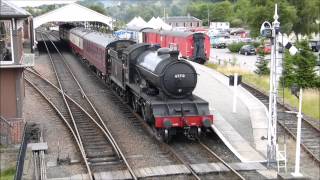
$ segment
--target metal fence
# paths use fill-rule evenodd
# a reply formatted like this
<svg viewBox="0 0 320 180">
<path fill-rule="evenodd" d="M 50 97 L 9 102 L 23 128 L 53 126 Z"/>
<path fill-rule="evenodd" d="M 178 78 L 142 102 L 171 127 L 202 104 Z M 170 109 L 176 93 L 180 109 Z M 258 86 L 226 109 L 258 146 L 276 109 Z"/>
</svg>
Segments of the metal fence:
<svg viewBox="0 0 320 180">
<path fill-rule="evenodd" d="M 21 143 L 23 130 L 24 124 L 25 122 L 23 118 L 4 118 L 4 117 L 0 115 L 0 144 L 4 145 L 15 144 L 19 144 Z"/>
<path fill-rule="evenodd" d="M 0 144 L 2 145 L 6 145 L 11 144 L 12 141 L 11 136 L 12 138 L 11 134 L 12 134 L 13 127 L 8 120 L 4 118 L 4 117 L 0 115 Z"/>
</svg>

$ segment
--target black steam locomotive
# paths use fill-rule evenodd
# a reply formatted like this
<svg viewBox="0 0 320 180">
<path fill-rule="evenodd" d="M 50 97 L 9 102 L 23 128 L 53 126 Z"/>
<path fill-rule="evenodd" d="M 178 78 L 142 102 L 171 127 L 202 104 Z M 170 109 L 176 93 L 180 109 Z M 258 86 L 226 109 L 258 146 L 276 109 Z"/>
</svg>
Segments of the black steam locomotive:
<svg viewBox="0 0 320 180">
<path fill-rule="evenodd" d="M 171 137 L 177 133 L 183 133 L 190 137 L 198 137 L 206 128 L 210 128 L 214 117 L 209 113 L 208 102 L 192 94 L 197 82 L 197 75 L 193 66 L 185 60 L 178 60 L 179 51 L 172 51 L 167 48 L 158 48 L 148 44 L 143 43 L 132 45 L 122 51 L 118 51 L 115 49 L 110 49 L 109 52 L 111 64 L 111 71 L 110 78 L 111 82 L 120 94 L 126 98 L 136 112 L 140 113 L 145 121 L 154 126 L 167 142 Z"/>
<path fill-rule="evenodd" d="M 192 94 L 197 82 L 197 75 L 193 66 L 188 62 L 178 58 L 179 52 L 171 50 L 167 48 L 161 48 L 145 43 L 136 44 L 127 40 L 111 40 L 104 35 L 99 33 L 94 36 L 88 33 L 75 42 L 83 41 L 83 47 L 78 46 L 70 40 L 69 43 L 75 53 L 88 61 L 91 65 L 95 67 L 95 71 L 128 103 L 131 105 L 133 110 L 141 115 L 146 122 L 155 128 L 165 141 L 169 141 L 174 134 L 181 133 L 189 137 L 197 137 L 211 127 L 213 120 L 213 116 L 209 113 L 208 102 Z M 95 51 L 94 55 L 89 52 L 85 44 L 89 44 L 91 48 L 95 46 L 94 44 L 103 45 L 105 51 Z M 74 40 L 76 34 L 75 30 L 71 30 L 72 37 Z M 110 42 L 94 42 L 104 38 Z M 95 57 L 101 57 L 98 63 Z M 96 64 L 104 64 L 100 68 Z M 99 56 L 99 52 L 104 53 Z M 102 36 L 97 38 L 99 34 Z M 81 32 L 83 35 L 83 28 Z"/>
</svg>

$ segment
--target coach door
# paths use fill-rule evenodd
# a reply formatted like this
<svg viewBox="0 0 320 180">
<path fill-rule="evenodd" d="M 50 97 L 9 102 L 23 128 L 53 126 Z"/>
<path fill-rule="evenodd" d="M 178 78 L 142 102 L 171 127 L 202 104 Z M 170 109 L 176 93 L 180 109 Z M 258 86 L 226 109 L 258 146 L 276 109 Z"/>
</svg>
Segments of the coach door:
<svg viewBox="0 0 320 180">
<path fill-rule="evenodd" d="M 204 45 L 205 41 L 205 37 L 203 33 L 195 33 L 194 35 L 193 33 L 194 43 L 194 50 L 193 57 L 195 61 L 204 60 L 205 60 L 206 57 L 205 52 L 205 47 Z"/>
</svg>

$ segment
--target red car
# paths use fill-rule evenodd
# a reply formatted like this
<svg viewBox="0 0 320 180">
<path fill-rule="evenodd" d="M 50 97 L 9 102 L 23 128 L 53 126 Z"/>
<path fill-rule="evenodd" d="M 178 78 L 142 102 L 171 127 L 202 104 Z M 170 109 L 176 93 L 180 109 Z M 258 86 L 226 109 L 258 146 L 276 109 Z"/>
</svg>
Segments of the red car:
<svg viewBox="0 0 320 180">
<path fill-rule="evenodd" d="M 269 44 L 267 44 L 263 46 L 262 45 L 257 48 L 256 51 L 259 55 L 260 50 L 261 52 L 262 50 L 264 54 L 270 54 L 271 52 L 271 45 Z"/>
<path fill-rule="evenodd" d="M 143 42 L 148 43 L 154 44 L 158 44 L 162 47 L 166 47 L 170 48 L 173 46 L 178 49 L 183 57 L 196 62 L 203 64 L 209 59 L 210 55 L 210 40 L 209 36 L 203 33 L 193 32 L 170 31 L 166 31 L 150 29 L 143 30 Z"/>
</svg>

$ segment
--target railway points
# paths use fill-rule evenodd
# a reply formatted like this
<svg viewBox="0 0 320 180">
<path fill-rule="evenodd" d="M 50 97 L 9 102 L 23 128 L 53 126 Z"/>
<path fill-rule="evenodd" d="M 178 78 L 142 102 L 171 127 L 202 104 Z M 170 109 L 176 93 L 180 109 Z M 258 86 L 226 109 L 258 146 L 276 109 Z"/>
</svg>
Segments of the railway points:
<svg viewBox="0 0 320 180">
<path fill-rule="evenodd" d="M 232 100 L 233 92 L 227 77 L 203 65 L 215 56 L 214 51 L 210 52 L 210 35 L 195 29 L 189 32 L 148 28 L 133 28 L 136 38 L 126 39 L 118 39 L 109 32 L 115 24 L 105 20 L 111 18 L 100 15 L 77 4 L 72 4 L 38 17 L 32 22 L 32 18 L 18 24 L 11 30 L 16 31 L 23 26 L 28 26 L 29 32 L 18 33 L 18 37 L 12 36 L 12 32 L 7 35 L 12 37 L 11 44 L 6 42 L 0 57 L 16 59 L 22 46 L 16 51 L 15 47 L 24 41 L 21 36 L 30 36 L 30 46 L 35 36 L 35 60 L 35 67 L 23 69 L 20 83 L 25 89 L 26 100 L 17 98 L 17 102 L 25 102 L 23 113 L 27 122 L 35 122 L 40 126 L 41 144 L 31 143 L 29 147 L 41 145 L 40 149 L 28 148 L 26 158 L 22 158 L 23 146 L 18 159 L 24 159 L 25 171 L 21 172 L 19 165 L 17 174 L 24 174 L 24 179 L 78 180 L 107 179 L 267 179 L 288 178 L 273 166 L 266 166 L 267 158 L 267 136 L 268 124 L 267 97 L 246 84 L 239 86 L 237 98 L 237 113 L 232 112 Z M 303 121 L 302 140 L 301 171 L 314 179 L 318 179 L 319 165 L 319 127 L 314 127 L 319 121 Z M 278 118 L 279 145 L 288 144 L 285 159 L 291 172 L 293 165 L 292 158 L 296 127 L 295 117 L 287 107 L 283 107 L 279 104 Z M 38 28 L 42 23 L 61 20 L 60 15 L 73 7 L 78 13 L 82 11 L 96 16 L 98 22 L 72 22 L 71 26 L 61 22 L 52 24 L 58 25 L 53 32 L 45 26 Z M 12 119 L 7 120 L 0 115 L 0 131 L 4 122 L 10 125 Z M 10 28 L 11 18 L 4 23 L 1 18 L 0 23 Z M 288 134 L 293 138 L 283 142 L 281 138 Z M 79 21 L 79 17 L 69 16 L 66 20 Z M 3 44 L 3 39 L 0 35 L 0 49 Z M 21 67 L 19 63 L 10 67 Z M 250 70 L 254 70 L 254 65 L 250 64 Z M 0 34 L 7 29 L 0 28 Z M 32 34 L 32 26 L 37 29 Z M 5 138 L 1 132 L 1 142 Z M 25 12 L 16 7 L 16 11 Z M 18 107 L 17 113 L 23 112 Z M 100 22 L 107 22 L 106 26 Z M 7 49 L 11 45 L 11 52 Z M 29 55 L 23 58 L 33 57 Z"/>
</svg>

